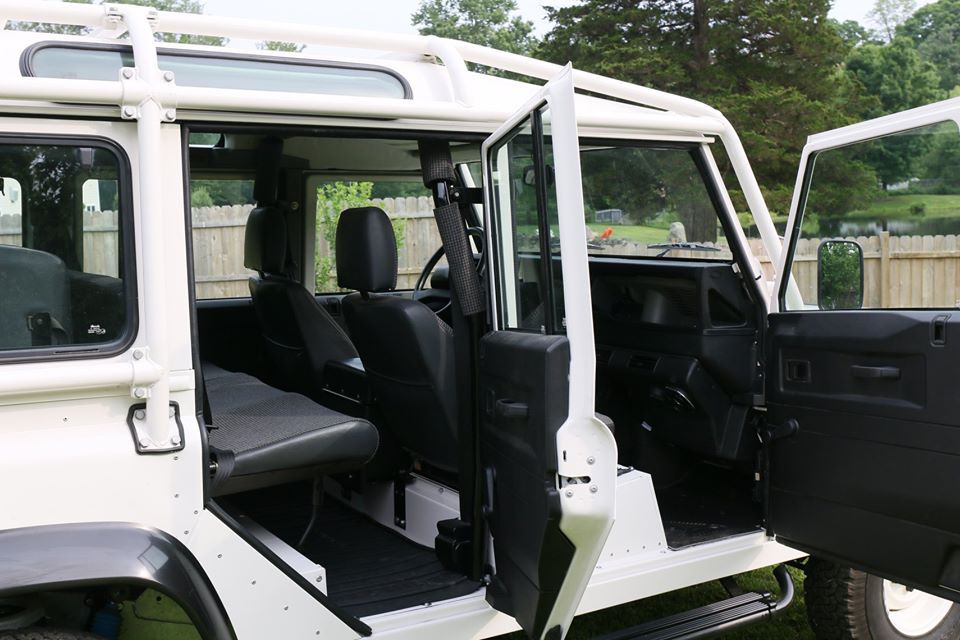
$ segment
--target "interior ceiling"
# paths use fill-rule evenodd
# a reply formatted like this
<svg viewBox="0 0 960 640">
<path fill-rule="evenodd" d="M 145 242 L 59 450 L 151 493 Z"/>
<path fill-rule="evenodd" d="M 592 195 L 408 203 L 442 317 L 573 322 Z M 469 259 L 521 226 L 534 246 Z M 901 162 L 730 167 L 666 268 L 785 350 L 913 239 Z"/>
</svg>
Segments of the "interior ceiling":
<svg viewBox="0 0 960 640">
<path fill-rule="evenodd" d="M 420 173 L 420 161 L 416 140 L 349 138 L 338 138 L 310 136 L 285 137 L 283 149 L 284 155 L 305 159 L 309 164 L 309 170 L 343 172 L 347 173 L 382 172 Z M 475 143 L 451 143 L 452 154 L 456 162 L 464 162 L 479 159 L 480 145 Z M 263 136 L 229 134 L 225 138 L 225 149 L 256 149 Z"/>
</svg>

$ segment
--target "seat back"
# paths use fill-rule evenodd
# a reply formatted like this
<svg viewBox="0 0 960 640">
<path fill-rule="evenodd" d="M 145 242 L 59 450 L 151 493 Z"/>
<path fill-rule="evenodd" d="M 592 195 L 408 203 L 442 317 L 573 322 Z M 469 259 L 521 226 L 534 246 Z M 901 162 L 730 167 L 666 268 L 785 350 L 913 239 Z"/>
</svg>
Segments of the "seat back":
<svg viewBox="0 0 960 640">
<path fill-rule="evenodd" d="M 0 291 L 4 292 L 0 306 L 0 349 L 13 349 L 69 343 L 72 339 L 68 281 L 65 263 L 55 255 L 46 252 L 16 246 L 0 245 Z"/>
<path fill-rule="evenodd" d="M 245 266 L 258 272 L 249 282 L 253 304 L 263 338 L 266 355 L 279 385 L 317 398 L 323 386 L 323 374 L 327 361 L 357 358 L 357 352 L 346 333 L 329 314 L 303 286 L 288 276 L 286 212 L 280 204 L 253 209 L 246 224 L 244 262 Z"/>
<path fill-rule="evenodd" d="M 397 272 L 396 244 L 391 221 L 381 209 L 367 207 L 346 210 L 341 215 L 337 230 L 336 252 L 338 285 L 359 291 L 343 299 L 344 316 L 389 427 L 404 448 L 430 464 L 447 471 L 455 471 L 458 466 L 457 431 L 457 408 L 453 333 L 426 305 L 410 299 L 381 293 L 395 289 Z"/>
</svg>

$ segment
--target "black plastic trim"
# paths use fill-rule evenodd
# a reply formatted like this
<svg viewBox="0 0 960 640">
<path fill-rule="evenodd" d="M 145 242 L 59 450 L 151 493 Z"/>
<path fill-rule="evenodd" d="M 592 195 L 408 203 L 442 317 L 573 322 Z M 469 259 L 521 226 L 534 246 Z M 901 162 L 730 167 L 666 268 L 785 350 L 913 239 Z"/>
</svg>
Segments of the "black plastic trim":
<svg viewBox="0 0 960 640">
<path fill-rule="evenodd" d="M 784 273 L 792 274 L 792 268 L 794 260 L 796 244 L 799 238 L 799 234 L 805 213 L 809 192 L 809 188 L 812 181 L 816 160 L 820 152 L 816 152 L 808 157 L 803 176 L 800 196 L 797 207 L 797 213 L 790 235 L 790 244 L 783 250 L 787 252 L 784 267 Z M 786 292 L 792 276 L 789 278 L 783 278 L 777 291 L 779 311 L 786 311 Z"/>
<path fill-rule="evenodd" d="M 152 587 L 180 603 L 202 637 L 209 640 L 236 639 L 236 635 L 225 609 L 214 587 L 198 561 L 180 541 L 157 529 L 125 523 L 105 522 L 29 527 L 0 531 L 0 594 L 5 595 L 98 585 L 132 584 Z"/>
<path fill-rule="evenodd" d="M 251 60 L 305 67 L 374 71 L 390 76 L 399 82 L 403 91 L 403 99 L 413 99 L 411 84 L 399 73 L 387 67 L 358 63 L 346 63 L 316 59 L 300 60 L 272 55 L 262 55 L 258 54 L 248 55 L 234 53 L 197 50 L 186 50 L 158 47 L 157 52 L 159 57 L 203 58 L 225 60 Z M 25 48 L 20 56 L 19 67 L 22 76 L 36 77 L 32 64 L 34 55 L 40 50 L 49 48 L 78 49 L 112 52 L 133 53 L 131 45 L 76 42 L 57 40 L 48 40 L 34 43 Z M 332 95 L 350 95 L 348 94 L 328 94 Z"/>
<path fill-rule="evenodd" d="M 313 597 L 340 620 L 354 631 L 366 637 L 372 635 L 373 631 L 368 625 L 345 611 L 312 583 L 288 565 L 274 552 L 262 542 L 250 533 L 228 513 L 212 499 L 207 505 L 207 509 L 220 520 L 289 578 Z"/>
<path fill-rule="evenodd" d="M 87 147 L 99 148 L 114 154 L 118 162 L 118 216 L 121 254 L 119 258 L 123 274 L 126 321 L 123 334 L 116 340 L 99 344 L 58 345 L 53 347 L 30 347 L 22 349 L 0 351 L 0 364 L 54 360 L 99 359 L 111 357 L 124 352 L 135 342 L 139 329 L 137 271 L 133 198 L 132 171 L 129 157 L 123 147 L 114 140 L 100 136 L 80 136 L 68 134 L 0 134 L 0 145 L 10 144 Z"/>
</svg>

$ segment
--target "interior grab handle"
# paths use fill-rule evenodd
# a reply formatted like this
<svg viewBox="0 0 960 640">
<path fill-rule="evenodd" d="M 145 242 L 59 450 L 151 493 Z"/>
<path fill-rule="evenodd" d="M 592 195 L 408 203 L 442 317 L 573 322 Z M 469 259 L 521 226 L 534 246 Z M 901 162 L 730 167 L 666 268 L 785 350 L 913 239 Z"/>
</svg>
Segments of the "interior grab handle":
<svg viewBox="0 0 960 640">
<path fill-rule="evenodd" d="M 877 379 L 896 380 L 900 378 L 901 374 L 899 367 L 891 366 L 877 366 L 851 365 L 850 372 L 854 378 L 867 379 Z"/>
</svg>

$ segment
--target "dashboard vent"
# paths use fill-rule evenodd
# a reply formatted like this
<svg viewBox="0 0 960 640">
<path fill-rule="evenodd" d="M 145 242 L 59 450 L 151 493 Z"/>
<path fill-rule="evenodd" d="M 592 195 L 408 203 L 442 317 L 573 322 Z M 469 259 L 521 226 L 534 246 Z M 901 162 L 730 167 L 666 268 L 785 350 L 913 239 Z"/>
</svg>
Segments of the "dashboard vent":
<svg viewBox="0 0 960 640">
<path fill-rule="evenodd" d="M 609 349 L 598 347 L 596 349 L 596 361 L 598 364 L 605 365 L 609 364 L 612 358 L 613 352 Z"/>
</svg>

